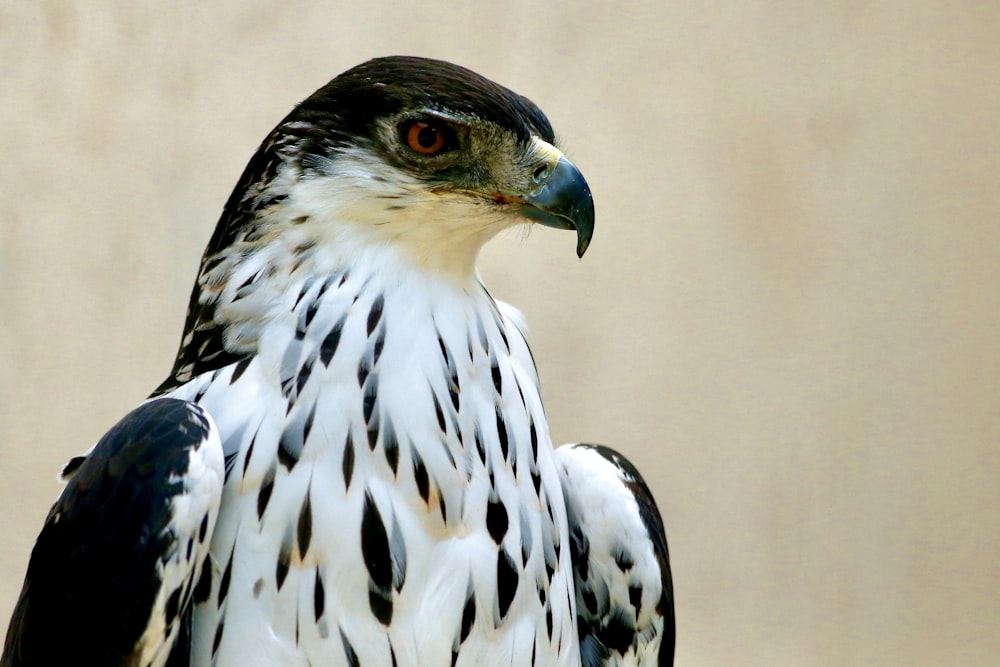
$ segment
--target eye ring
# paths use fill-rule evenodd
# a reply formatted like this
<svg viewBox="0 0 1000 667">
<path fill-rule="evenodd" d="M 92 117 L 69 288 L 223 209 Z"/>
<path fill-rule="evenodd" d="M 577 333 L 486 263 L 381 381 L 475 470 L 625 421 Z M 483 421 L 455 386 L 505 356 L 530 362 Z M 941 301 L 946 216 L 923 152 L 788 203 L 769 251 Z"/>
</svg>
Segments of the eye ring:
<svg viewBox="0 0 1000 667">
<path fill-rule="evenodd" d="M 430 157 L 437 155 L 445 151 L 449 146 L 449 138 L 450 134 L 447 127 L 442 124 L 424 120 L 416 120 L 406 123 L 402 129 L 403 140 L 408 148 L 419 155 Z"/>
</svg>

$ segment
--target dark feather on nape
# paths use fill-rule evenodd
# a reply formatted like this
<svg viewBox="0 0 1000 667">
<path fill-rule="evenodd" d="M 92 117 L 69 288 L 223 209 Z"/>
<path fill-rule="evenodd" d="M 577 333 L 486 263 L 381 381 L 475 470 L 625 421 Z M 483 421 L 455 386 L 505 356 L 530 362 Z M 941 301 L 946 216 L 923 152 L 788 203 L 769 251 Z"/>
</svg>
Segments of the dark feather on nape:
<svg viewBox="0 0 1000 667">
<path fill-rule="evenodd" d="M 224 326 L 213 323 L 214 307 L 194 302 L 201 291 L 196 283 L 193 291 L 192 300 L 184 330 L 186 335 L 191 332 L 190 343 L 181 345 L 169 376 L 150 394 L 150 398 L 158 397 L 180 386 L 194 377 L 201 374 L 215 371 L 248 358 L 248 353 L 232 353 L 224 347 Z"/>
</svg>

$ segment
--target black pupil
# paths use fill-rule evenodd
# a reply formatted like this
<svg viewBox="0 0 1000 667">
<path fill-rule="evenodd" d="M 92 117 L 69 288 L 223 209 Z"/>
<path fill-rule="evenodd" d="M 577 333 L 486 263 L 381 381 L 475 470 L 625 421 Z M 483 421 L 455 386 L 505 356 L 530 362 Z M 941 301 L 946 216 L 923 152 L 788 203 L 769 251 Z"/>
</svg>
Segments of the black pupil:
<svg viewBox="0 0 1000 667">
<path fill-rule="evenodd" d="M 431 126 L 425 126 L 420 129 L 417 136 L 417 140 L 421 147 L 426 148 L 430 148 L 434 147 L 438 139 L 438 129 Z"/>
</svg>

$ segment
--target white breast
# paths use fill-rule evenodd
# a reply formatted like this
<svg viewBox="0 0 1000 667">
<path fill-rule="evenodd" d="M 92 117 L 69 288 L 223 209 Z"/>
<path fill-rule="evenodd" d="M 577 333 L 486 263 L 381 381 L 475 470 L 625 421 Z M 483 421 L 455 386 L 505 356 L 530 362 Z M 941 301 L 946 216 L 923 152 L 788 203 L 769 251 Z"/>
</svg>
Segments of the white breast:
<svg viewBox="0 0 1000 667">
<path fill-rule="evenodd" d="M 533 363 L 521 332 L 477 283 L 465 289 L 423 274 L 387 279 L 357 272 L 292 283 L 260 337 L 256 357 L 194 380 L 170 395 L 199 400 L 219 425 L 232 464 L 212 545 L 212 578 L 195 613 L 193 664 L 254 665 L 575 665 L 579 663 L 565 512 Z"/>
</svg>

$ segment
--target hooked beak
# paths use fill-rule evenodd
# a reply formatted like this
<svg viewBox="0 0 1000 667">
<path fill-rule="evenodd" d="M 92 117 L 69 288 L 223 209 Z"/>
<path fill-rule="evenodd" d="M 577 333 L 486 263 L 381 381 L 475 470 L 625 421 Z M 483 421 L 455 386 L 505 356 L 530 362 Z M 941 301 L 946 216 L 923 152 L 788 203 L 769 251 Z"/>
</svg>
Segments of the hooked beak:
<svg viewBox="0 0 1000 667">
<path fill-rule="evenodd" d="M 595 212 L 592 195 L 588 185 L 578 168 L 567 159 L 560 155 L 557 162 L 539 179 L 541 183 L 540 187 L 532 193 L 520 198 L 519 211 L 521 215 L 546 226 L 561 229 L 574 229 L 577 233 L 577 255 L 582 258 L 590 243 L 593 233 L 595 218 Z"/>
</svg>

